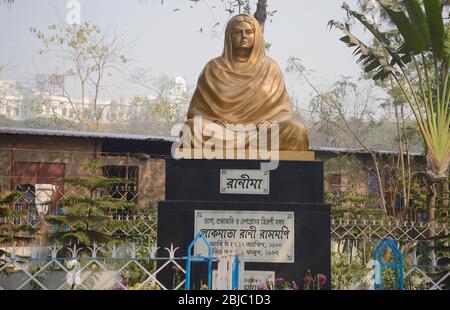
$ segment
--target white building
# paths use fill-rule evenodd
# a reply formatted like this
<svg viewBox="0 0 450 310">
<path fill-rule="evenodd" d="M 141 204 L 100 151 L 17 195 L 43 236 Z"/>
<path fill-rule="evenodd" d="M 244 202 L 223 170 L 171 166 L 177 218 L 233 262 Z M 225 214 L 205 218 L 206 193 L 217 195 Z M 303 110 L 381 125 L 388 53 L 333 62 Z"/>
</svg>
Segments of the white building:
<svg viewBox="0 0 450 310">
<path fill-rule="evenodd" d="M 23 109 L 24 111 L 23 103 L 26 97 L 21 90 L 20 84 L 18 81 L 10 80 L 0 80 L 0 115 L 13 120 L 21 120 L 23 116 Z"/>
<path fill-rule="evenodd" d="M 0 80 L 0 115 L 15 121 L 22 121 L 35 118 L 47 118 L 51 119 L 56 118 L 75 122 L 79 122 L 82 117 L 86 121 L 95 122 L 98 117 L 99 123 L 107 124 L 119 121 L 126 121 L 144 117 L 149 114 L 151 105 L 157 102 L 157 98 L 151 95 L 144 97 L 137 97 L 133 99 L 105 100 L 98 99 L 96 105 L 86 97 L 84 101 L 79 98 L 69 98 L 65 96 L 51 94 L 42 87 L 23 86 L 20 82 L 7 80 Z M 186 114 L 189 103 L 189 99 L 187 83 L 183 78 L 178 76 L 174 80 L 174 84 L 172 88 L 168 93 L 168 100 L 171 105 L 172 103 L 178 117 Z"/>
<path fill-rule="evenodd" d="M 189 106 L 190 100 L 187 83 L 183 77 L 178 76 L 174 78 L 175 82 L 174 86 L 170 93 L 170 102 L 174 102 L 172 103 L 175 104 L 175 110 L 178 119 L 182 118 L 186 115 Z"/>
</svg>

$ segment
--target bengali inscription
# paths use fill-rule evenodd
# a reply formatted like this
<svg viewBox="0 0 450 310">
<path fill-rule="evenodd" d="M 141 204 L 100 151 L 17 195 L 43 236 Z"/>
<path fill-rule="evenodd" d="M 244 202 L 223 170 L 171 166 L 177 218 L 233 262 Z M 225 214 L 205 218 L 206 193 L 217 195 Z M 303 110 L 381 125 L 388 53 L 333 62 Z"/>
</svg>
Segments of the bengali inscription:
<svg viewBox="0 0 450 310">
<path fill-rule="evenodd" d="M 237 248 L 244 252 L 245 261 L 250 262 L 294 262 L 294 212 L 254 211 L 201 211 L 197 210 L 195 213 L 195 233 L 201 232 L 207 238 L 211 245 L 214 256 L 229 254 L 232 250 Z M 207 256 L 207 247 L 201 242 L 197 242 L 195 249 L 195 255 Z"/>
<path fill-rule="evenodd" d="M 220 193 L 225 194 L 250 194 L 269 195 L 269 171 L 255 170 L 240 170 L 222 169 L 220 172 Z"/>
</svg>

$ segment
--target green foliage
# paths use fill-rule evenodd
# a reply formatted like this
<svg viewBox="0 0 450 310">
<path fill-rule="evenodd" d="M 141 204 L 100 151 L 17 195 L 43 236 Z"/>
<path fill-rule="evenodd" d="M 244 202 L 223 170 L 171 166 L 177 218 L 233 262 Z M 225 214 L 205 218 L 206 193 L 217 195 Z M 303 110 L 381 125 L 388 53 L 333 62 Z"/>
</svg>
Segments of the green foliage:
<svg viewBox="0 0 450 310">
<path fill-rule="evenodd" d="M 356 189 L 361 179 L 361 162 L 353 155 L 341 156 L 330 159 L 325 162 L 325 202 L 332 205 L 332 217 L 339 219 L 378 219 L 384 216 L 383 212 L 378 205 L 378 199 L 374 193 L 359 193 Z M 332 174 L 337 174 L 343 178 L 347 179 L 350 183 L 333 186 L 329 184 L 326 178 Z M 363 180 L 366 180 L 365 175 Z"/>
<path fill-rule="evenodd" d="M 397 27 L 401 34 L 405 39 L 405 43 L 409 50 L 419 53 L 426 47 L 423 40 L 421 40 L 420 34 L 417 27 L 413 26 L 411 21 L 406 14 L 402 7 L 396 1 L 388 0 L 380 0 L 379 3 L 388 14 L 393 22 Z M 414 16 L 417 22 L 424 15 L 420 9 L 421 14 L 415 14 Z M 415 7 L 417 6 L 411 5 L 408 6 L 410 12 L 412 12 Z M 415 1 L 409 1 L 411 4 Z"/>
<path fill-rule="evenodd" d="M 33 275 L 34 275 L 39 272 L 39 275 L 35 276 L 35 277 L 37 280 L 38 281 L 42 283 L 42 282 L 45 278 L 46 274 L 45 271 L 41 271 L 43 266 L 38 264 L 39 265 L 31 265 L 29 268 L 29 273 Z M 35 280 L 31 280 L 29 283 L 33 290 L 41 290 L 42 288 Z"/>
<path fill-rule="evenodd" d="M 418 270 L 414 270 L 404 278 L 404 286 L 405 290 L 427 290 L 431 285 L 431 284 L 430 280 L 423 276 L 425 275 Z M 385 274 L 384 277 L 385 277 L 392 276 L 391 274 Z M 433 277 L 432 273 L 426 273 L 432 277 Z"/>
<path fill-rule="evenodd" d="M 134 287 L 136 288 L 142 285 L 143 282 L 148 278 L 148 274 L 144 272 L 138 265 L 132 263 L 125 268 L 122 273 L 122 278 L 125 282 L 127 287 Z M 149 272 L 151 273 L 155 272 L 156 268 L 156 261 L 152 260 L 139 260 L 140 264 Z"/>
<path fill-rule="evenodd" d="M 328 24 L 343 31 L 345 36 L 340 39 L 350 46 L 356 47 L 355 54 L 361 55 L 358 61 L 362 63 L 365 72 L 373 72 L 373 80 L 382 80 L 389 77 L 396 82 L 414 115 L 427 149 L 427 158 L 429 165 L 427 172 L 427 178 L 433 182 L 439 182 L 446 179 L 450 160 L 450 123 L 449 102 L 450 98 L 449 69 L 450 54 L 448 48 L 450 37 L 448 26 L 444 24 L 442 8 L 439 0 L 428 0 L 421 2 L 414 0 L 403 1 L 406 11 L 397 0 L 379 0 L 380 9 L 387 13 L 391 23 L 400 34 L 402 39 L 400 46 L 395 46 L 386 40 L 387 36 L 378 31 L 379 27 L 362 15 L 349 9 L 348 5 L 343 5 L 349 16 L 356 18 L 366 29 L 370 30 L 379 44 L 377 48 L 372 48 L 367 46 L 355 36 L 351 32 L 348 24 L 344 25 L 333 20 Z"/>
<path fill-rule="evenodd" d="M 410 208 L 417 213 L 425 213 L 428 209 L 428 199 L 426 191 L 423 189 L 425 181 L 414 178 L 412 182 L 410 197 Z M 450 207 L 448 206 L 448 202 L 449 192 L 443 190 L 436 194 L 434 207 L 436 211 L 435 213 L 436 221 L 443 224 L 448 224 L 449 222 Z"/>
<path fill-rule="evenodd" d="M 47 51 L 52 47 L 56 47 L 67 50 L 71 50 L 76 53 L 77 59 L 81 60 L 84 65 L 83 68 L 88 74 L 99 70 L 98 64 L 98 60 L 104 60 L 111 53 L 123 63 L 127 63 L 127 57 L 124 55 L 110 49 L 110 46 L 107 41 L 101 39 L 102 30 L 99 26 L 86 23 L 75 27 L 70 25 L 66 26 L 54 25 L 56 24 L 49 25 L 47 29 L 49 34 L 43 32 L 34 27 L 30 27 L 30 32 L 43 42 L 44 49 L 40 51 L 40 55 Z M 76 72 L 68 70 L 68 72 L 75 76 Z"/>
<path fill-rule="evenodd" d="M 396 71 L 395 67 L 393 67 L 389 61 L 388 56 L 384 53 L 380 51 L 372 49 L 362 42 L 356 36 L 351 33 L 349 24 L 344 25 L 338 22 L 334 21 L 330 21 L 329 24 L 330 27 L 334 27 L 339 29 L 346 35 L 340 38 L 341 41 L 345 43 L 350 47 L 355 47 L 353 54 L 360 56 L 356 63 L 361 63 L 363 66 L 366 72 L 377 70 L 376 76 L 375 74 L 376 79 L 383 79 L 390 75 L 391 73 Z"/>
<path fill-rule="evenodd" d="M 439 59 L 443 59 L 447 58 L 447 62 L 449 55 L 444 53 L 444 46 L 449 42 L 445 42 L 445 32 L 444 25 L 442 17 L 442 10 L 440 0 L 427 0 L 422 2 L 425 7 L 426 19 L 428 23 L 428 26 L 431 39 L 432 50 L 435 57 Z M 448 40 L 448 33 L 447 38 Z"/>
<path fill-rule="evenodd" d="M 117 71 L 129 61 L 124 53 L 125 48 L 125 44 L 119 40 L 117 35 L 103 32 L 99 26 L 86 23 L 79 25 L 49 25 L 45 32 L 33 27 L 30 28 L 30 32 L 42 43 L 42 49 L 38 50 L 38 54 L 51 53 L 65 60 L 66 67 L 62 75 L 71 78 L 78 84 L 80 92 L 77 97 L 81 98 L 83 108 L 80 110 L 73 107 L 71 93 L 61 84 L 64 95 L 69 101 L 72 107 L 71 111 L 83 130 L 90 129 L 99 130 L 99 122 L 106 108 L 98 104 L 98 100 L 103 87 L 105 77 L 111 77 L 113 72 Z M 85 98 L 87 94 L 91 95 L 90 101 L 91 107 L 84 109 Z"/>
<path fill-rule="evenodd" d="M 26 216 L 30 213 L 28 210 L 17 211 L 13 209 L 14 204 L 23 197 L 24 193 L 12 192 L 6 195 L 0 195 L 0 246 L 7 246 L 18 241 L 28 243 L 34 239 L 37 232 L 33 227 L 27 224 L 21 224 L 17 225 L 14 223 L 15 219 Z M 7 259 L 11 253 L 0 248 L 0 276 L 7 276 L 14 272 L 14 265 L 9 264 Z"/>
<path fill-rule="evenodd" d="M 0 195 L 0 218 L 4 220 L 0 224 L 0 245 L 5 244 L 12 243 L 15 241 L 23 241 L 27 242 L 32 240 L 36 231 L 34 228 L 27 224 L 14 225 L 14 220 L 16 219 L 28 215 L 29 211 L 27 210 L 20 210 L 22 211 L 13 210 L 12 206 L 16 202 L 22 198 L 24 194 L 16 192 L 12 192 L 4 196 Z M 0 250 L 0 255 L 6 254 L 4 251 Z"/>
<path fill-rule="evenodd" d="M 332 207 L 332 217 L 339 219 L 357 220 L 364 219 L 379 219 L 385 217 L 381 209 L 377 209 L 368 207 L 357 208 L 353 207 Z M 365 201 L 364 197 L 362 201 Z"/>
<path fill-rule="evenodd" d="M 149 109 L 151 113 L 155 113 L 160 116 L 166 121 L 170 123 L 173 123 L 176 119 L 176 107 L 172 104 L 169 103 L 164 100 L 161 100 L 156 103 L 149 106 Z"/>
<path fill-rule="evenodd" d="M 354 287 L 369 273 L 370 269 L 358 259 L 351 262 L 346 254 L 341 254 L 337 252 L 332 252 L 331 263 L 331 286 L 333 290 L 337 290 L 350 289 Z M 364 282 L 363 286 L 367 288 L 368 284 Z"/>
<path fill-rule="evenodd" d="M 125 210 L 133 210 L 137 207 L 124 199 L 114 199 L 107 196 L 102 196 L 98 193 L 117 183 L 126 183 L 126 180 L 118 178 L 107 178 L 98 174 L 104 166 L 94 163 L 85 163 L 81 165 L 90 172 L 91 176 L 74 178 L 62 178 L 61 182 L 67 185 L 71 185 L 90 194 L 88 196 L 80 194 L 68 196 L 49 203 L 63 209 L 63 214 L 54 215 L 46 217 L 46 221 L 51 224 L 57 225 L 58 229 L 56 232 L 49 233 L 48 237 L 52 241 L 58 241 L 65 245 L 72 244 L 76 244 L 82 247 L 90 246 L 95 243 L 105 243 L 120 239 L 111 233 L 107 233 L 105 228 L 113 232 L 113 227 L 120 227 L 122 221 L 114 219 L 116 213 Z"/>
</svg>

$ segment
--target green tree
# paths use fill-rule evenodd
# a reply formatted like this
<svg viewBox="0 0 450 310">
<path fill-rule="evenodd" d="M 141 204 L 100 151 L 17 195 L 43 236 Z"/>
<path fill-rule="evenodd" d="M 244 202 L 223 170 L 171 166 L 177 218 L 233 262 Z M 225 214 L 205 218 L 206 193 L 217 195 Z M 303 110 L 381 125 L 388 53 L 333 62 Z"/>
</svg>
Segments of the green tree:
<svg viewBox="0 0 450 310">
<path fill-rule="evenodd" d="M 13 210 L 12 206 L 23 197 L 23 193 L 12 192 L 6 195 L 0 195 L 0 217 L 2 220 L 0 223 L 0 245 L 9 244 L 13 243 L 16 241 L 22 241 L 27 242 L 31 241 L 34 237 L 35 230 L 31 226 L 27 224 L 16 224 L 15 220 L 20 218 L 29 214 L 29 210 Z M 5 253 L 0 249 L 0 256 Z"/>
<path fill-rule="evenodd" d="M 80 25 L 50 25 L 46 33 L 33 27 L 29 30 L 42 42 L 43 48 L 38 53 L 52 53 L 57 57 L 64 59 L 68 65 L 67 70 L 63 73 L 64 77 L 72 78 L 77 82 L 80 93 L 75 97 L 65 86 L 63 82 L 61 86 L 64 96 L 67 100 L 76 119 L 81 125 L 84 130 L 92 128 L 99 132 L 99 123 L 105 111 L 109 105 L 99 101 L 99 97 L 102 90 L 105 86 L 105 78 L 116 72 L 120 72 L 123 66 L 128 60 L 125 55 L 127 45 L 119 40 L 118 35 L 104 32 L 99 26 L 85 23 Z"/>
<path fill-rule="evenodd" d="M 398 46 L 391 41 L 379 25 L 359 12 L 352 10 L 345 2 L 342 7 L 350 16 L 358 21 L 371 33 L 378 43 L 377 47 L 370 47 L 365 44 L 352 33 L 348 24 L 344 24 L 333 20 L 329 22 L 330 27 L 338 28 L 346 34 L 340 39 L 350 47 L 355 47 L 354 55 L 359 55 L 358 61 L 366 72 L 373 72 L 373 80 L 383 80 L 389 77 L 394 80 L 404 97 L 415 118 L 424 141 L 426 149 L 427 166 L 425 175 L 428 182 L 428 197 L 427 202 L 428 220 L 433 228 L 435 224 L 435 207 L 438 184 L 447 184 L 448 172 L 450 157 L 450 114 L 449 110 L 450 92 L 449 80 L 450 48 L 450 38 L 449 23 L 444 22 L 444 6 L 448 5 L 447 1 L 433 0 L 406 0 L 401 2 L 394 0 L 378 0 L 378 9 L 384 12 L 395 29 L 400 34 L 401 42 Z"/>
<path fill-rule="evenodd" d="M 61 199 L 49 203 L 63 209 L 58 215 L 47 216 L 46 221 L 57 226 L 56 232 L 49 232 L 49 240 L 54 242 L 58 241 L 65 245 L 70 244 L 85 247 L 90 246 L 95 243 L 105 243 L 120 239 L 112 234 L 107 232 L 106 228 L 111 232 L 120 227 L 122 221 L 115 219 L 114 215 L 124 211 L 133 212 L 137 206 L 128 202 L 124 199 L 115 199 L 103 194 L 106 189 L 117 184 L 122 184 L 128 181 L 118 178 L 110 178 L 99 175 L 103 167 L 95 163 L 85 163 L 81 165 L 89 171 L 91 175 L 86 177 L 70 178 L 63 178 L 61 181 L 66 185 L 70 185 L 78 188 L 79 193 L 72 195 L 68 195 Z"/>
<path fill-rule="evenodd" d="M 12 206 L 23 197 L 23 193 L 12 192 L 6 195 L 0 195 L 0 246 L 8 246 L 17 242 L 21 242 L 28 243 L 34 239 L 36 231 L 32 226 L 25 223 L 15 223 L 16 220 L 29 214 L 29 210 L 13 210 Z M 12 265 L 4 266 L 10 262 L 6 259 L 12 254 L 5 249 L 0 248 L 0 269 L 2 269 L 0 274 L 7 275 L 15 269 Z"/>
<path fill-rule="evenodd" d="M 366 27 L 380 43 L 381 50 L 370 48 L 350 32 L 350 27 L 335 21 L 330 21 L 330 25 L 341 29 L 346 35 L 340 39 L 352 47 L 356 47 L 355 54 L 360 55 L 358 62 L 362 63 L 365 72 L 377 72 L 373 77 L 376 80 L 391 77 L 396 81 L 416 119 L 426 145 L 428 165 L 427 175 L 431 183 L 440 182 L 446 179 L 450 158 L 450 116 L 448 107 L 450 96 L 449 77 L 450 35 L 443 20 L 443 12 L 439 0 L 424 0 L 423 5 L 417 0 L 405 0 L 406 12 L 395 0 L 379 0 L 380 8 L 385 10 L 403 38 L 403 44 L 397 48 L 392 45 L 386 34 L 381 31 L 378 25 L 361 14 L 350 9 L 348 5 L 344 3 L 343 8 Z M 416 72 L 411 72 L 406 64 L 411 64 Z"/>
</svg>

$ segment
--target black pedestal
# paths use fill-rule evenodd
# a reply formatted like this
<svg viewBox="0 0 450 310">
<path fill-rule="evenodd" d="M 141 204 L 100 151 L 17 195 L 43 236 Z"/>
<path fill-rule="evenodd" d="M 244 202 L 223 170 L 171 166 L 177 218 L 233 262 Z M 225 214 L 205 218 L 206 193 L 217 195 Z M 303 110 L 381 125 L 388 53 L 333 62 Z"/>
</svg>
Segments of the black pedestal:
<svg viewBox="0 0 450 310">
<path fill-rule="evenodd" d="M 232 214 L 242 212 L 246 214 L 271 215 L 274 211 L 278 214 L 293 214 L 294 218 L 289 227 L 290 233 L 283 234 L 272 233 L 263 247 L 269 249 L 272 243 L 288 242 L 295 247 L 289 252 L 294 255 L 291 260 L 251 262 L 245 262 L 245 269 L 255 271 L 271 271 L 289 281 L 296 281 L 301 287 L 308 269 L 313 276 L 322 273 L 328 278 L 323 288 L 330 289 L 330 207 L 323 203 L 323 163 L 317 162 L 282 161 L 277 169 L 269 172 L 269 191 L 265 194 L 240 194 L 221 193 L 220 175 L 222 170 L 259 170 L 261 161 L 235 160 L 167 160 L 166 177 L 166 200 L 158 204 L 158 239 L 159 255 L 167 255 L 163 248 L 172 245 L 178 247 L 177 256 L 186 256 L 188 246 L 198 232 L 195 228 L 195 211 L 226 211 Z M 206 279 L 206 268 L 199 267 L 196 272 L 193 282 Z M 170 270 L 160 273 L 160 280 L 166 283 L 171 283 Z M 243 244 L 252 240 L 251 234 L 247 234 Z M 262 231 L 258 230 L 253 236 L 257 238 Z M 240 234 L 238 229 L 234 237 Z M 220 223 L 215 227 L 220 228 Z M 198 288 L 198 283 L 193 284 Z M 258 229 L 263 228 L 257 225 Z"/>
</svg>

